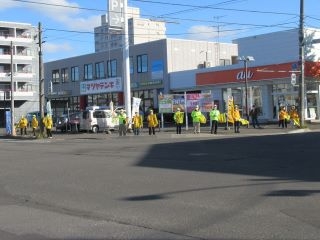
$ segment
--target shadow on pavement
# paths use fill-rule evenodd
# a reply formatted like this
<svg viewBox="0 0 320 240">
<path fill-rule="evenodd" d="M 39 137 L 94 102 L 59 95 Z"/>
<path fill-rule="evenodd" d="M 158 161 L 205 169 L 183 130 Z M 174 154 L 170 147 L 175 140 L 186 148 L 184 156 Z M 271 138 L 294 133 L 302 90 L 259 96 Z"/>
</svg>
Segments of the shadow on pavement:
<svg viewBox="0 0 320 240">
<path fill-rule="evenodd" d="M 320 159 L 319 161 L 320 149 L 319 142 L 320 136 L 320 132 L 311 132 L 302 134 L 292 134 L 265 136 L 202 140 L 185 142 L 157 144 L 152 146 L 142 161 L 137 164 L 139 166 L 157 168 L 163 168 L 196 171 L 250 175 L 265 177 L 269 177 L 280 180 L 315 181 L 320 181 L 320 176 L 319 172 L 320 166 Z"/>
</svg>

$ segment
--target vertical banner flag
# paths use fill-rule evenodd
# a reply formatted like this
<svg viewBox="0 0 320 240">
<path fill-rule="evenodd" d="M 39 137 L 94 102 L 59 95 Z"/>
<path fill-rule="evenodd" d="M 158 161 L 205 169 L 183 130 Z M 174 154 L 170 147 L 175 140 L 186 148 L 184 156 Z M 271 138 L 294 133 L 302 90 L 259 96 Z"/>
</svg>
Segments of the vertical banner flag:
<svg viewBox="0 0 320 240">
<path fill-rule="evenodd" d="M 132 112 L 131 116 L 134 116 L 136 111 L 137 112 L 139 113 L 140 112 L 140 108 L 141 98 L 139 98 L 133 97 L 132 100 Z"/>
</svg>

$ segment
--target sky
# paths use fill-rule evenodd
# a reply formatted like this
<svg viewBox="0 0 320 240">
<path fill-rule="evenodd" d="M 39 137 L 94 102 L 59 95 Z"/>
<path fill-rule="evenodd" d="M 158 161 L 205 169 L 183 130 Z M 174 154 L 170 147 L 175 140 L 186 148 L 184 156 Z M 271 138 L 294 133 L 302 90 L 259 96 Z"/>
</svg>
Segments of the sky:
<svg viewBox="0 0 320 240">
<path fill-rule="evenodd" d="M 127 0 L 128 6 L 140 8 L 140 17 L 166 21 L 166 33 L 168 38 L 187 39 L 221 42 L 231 43 L 235 39 L 267 33 L 286 30 L 299 27 L 300 15 L 300 0 L 271 0 L 265 1 L 257 0 L 152 0 Z M 44 62 L 52 61 L 86 54 L 94 52 L 94 28 L 100 25 L 101 15 L 107 14 L 108 0 L 0 0 L 0 21 L 28 23 L 36 27 L 41 23 L 43 31 L 43 56 Z M 305 27 L 320 28 L 320 13 L 319 0 L 304 0 L 304 21 Z"/>
</svg>

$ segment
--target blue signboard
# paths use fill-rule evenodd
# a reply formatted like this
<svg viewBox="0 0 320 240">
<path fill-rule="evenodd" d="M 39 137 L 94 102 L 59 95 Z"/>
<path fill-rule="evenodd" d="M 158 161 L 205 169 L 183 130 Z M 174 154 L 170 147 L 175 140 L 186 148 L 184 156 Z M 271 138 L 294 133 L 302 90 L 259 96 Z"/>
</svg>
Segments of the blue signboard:
<svg viewBox="0 0 320 240">
<path fill-rule="evenodd" d="M 7 135 L 11 135 L 12 134 L 11 123 L 11 112 L 9 111 L 4 112 L 6 113 L 6 133 Z"/>
</svg>

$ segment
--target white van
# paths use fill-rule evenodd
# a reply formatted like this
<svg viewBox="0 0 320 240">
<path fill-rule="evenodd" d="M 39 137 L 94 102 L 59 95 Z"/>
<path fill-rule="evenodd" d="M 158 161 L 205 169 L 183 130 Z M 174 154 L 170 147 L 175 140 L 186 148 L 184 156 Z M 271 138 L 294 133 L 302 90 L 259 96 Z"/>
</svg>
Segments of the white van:
<svg viewBox="0 0 320 240">
<path fill-rule="evenodd" d="M 86 109 L 86 110 L 82 112 L 80 120 L 80 130 L 83 131 L 90 131 L 94 133 L 98 133 L 100 131 L 104 131 L 108 133 L 112 130 L 118 130 L 119 124 L 119 120 L 116 111 L 112 111 L 109 109 L 104 109 L 100 107 L 91 107 Z"/>
</svg>

